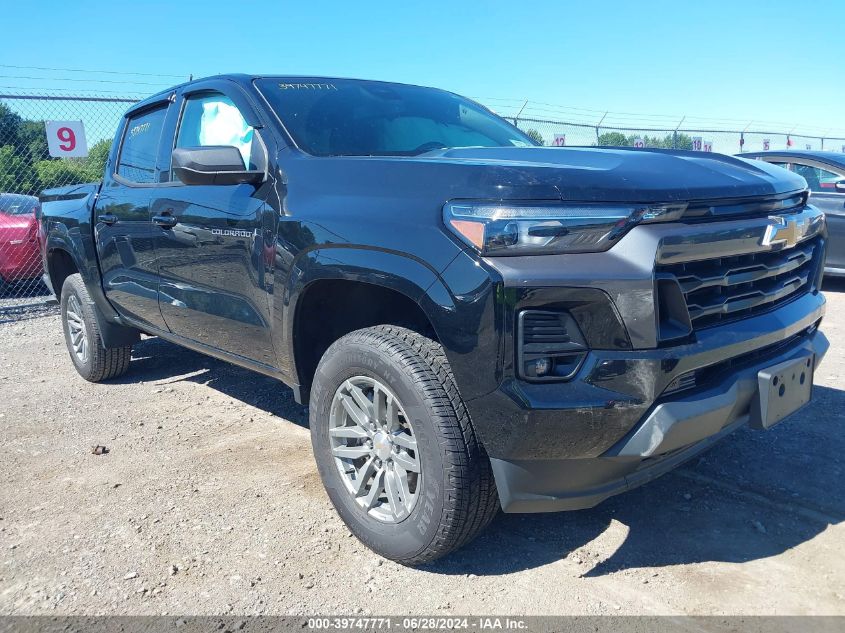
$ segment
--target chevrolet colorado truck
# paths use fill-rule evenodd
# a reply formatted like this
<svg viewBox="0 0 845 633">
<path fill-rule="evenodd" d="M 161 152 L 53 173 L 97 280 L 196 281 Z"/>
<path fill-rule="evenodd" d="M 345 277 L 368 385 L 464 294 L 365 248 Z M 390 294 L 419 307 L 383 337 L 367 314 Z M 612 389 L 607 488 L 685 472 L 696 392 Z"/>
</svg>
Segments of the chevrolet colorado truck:
<svg viewBox="0 0 845 633">
<path fill-rule="evenodd" d="M 140 102 L 124 114 L 101 182 L 49 190 L 42 195 L 43 264 L 59 302 L 70 359 L 84 379 L 110 380 L 129 370 L 133 344 L 145 333 L 280 379 L 308 409 L 314 456 L 327 493 L 343 520 L 362 542 L 385 557 L 410 565 L 425 563 L 456 549 L 475 537 L 498 512 L 539 512 L 587 508 L 670 470 L 741 426 L 767 429 L 810 401 L 814 371 L 829 346 L 819 327 L 826 304 L 820 289 L 826 242 L 825 217 L 810 202 L 803 178 L 773 165 L 723 155 L 653 149 L 541 147 L 513 125 L 472 101 L 442 90 L 390 83 L 328 78 L 224 75 L 185 83 Z"/>
</svg>

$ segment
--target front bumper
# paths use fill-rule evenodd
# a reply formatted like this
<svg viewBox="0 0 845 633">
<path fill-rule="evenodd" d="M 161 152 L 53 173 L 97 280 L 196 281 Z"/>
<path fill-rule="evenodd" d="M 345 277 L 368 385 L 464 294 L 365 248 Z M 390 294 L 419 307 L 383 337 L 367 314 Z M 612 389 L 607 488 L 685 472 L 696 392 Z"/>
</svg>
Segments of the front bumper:
<svg viewBox="0 0 845 633">
<path fill-rule="evenodd" d="M 751 406 L 757 394 L 757 371 L 811 353 L 818 365 L 829 346 L 826 338 L 817 329 L 824 312 L 824 297 L 819 294 L 807 294 L 769 313 L 698 334 L 694 343 L 662 349 L 591 352 L 573 383 L 533 384 L 513 379 L 504 381 L 497 391 L 466 403 L 490 457 L 502 506 L 506 512 L 539 512 L 584 508 L 657 477 L 710 446 L 716 440 L 748 422 Z M 668 395 L 662 395 L 675 378 L 695 372 L 698 380 L 695 387 Z"/>
<path fill-rule="evenodd" d="M 744 367 L 718 384 L 694 394 L 665 401 L 655 406 L 633 430 L 599 457 L 580 459 L 515 460 L 491 459 L 503 510 L 507 512 L 539 512 L 580 509 L 594 506 L 605 499 L 643 484 L 665 473 L 698 454 L 726 435 L 749 422 L 753 403 L 758 393 L 757 374 L 761 369 L 808 354 L 814 354 L 816 367 L 828 349 L 828 341 L 821 332 L 816 331 L 780 353 Z"/>
</svg>

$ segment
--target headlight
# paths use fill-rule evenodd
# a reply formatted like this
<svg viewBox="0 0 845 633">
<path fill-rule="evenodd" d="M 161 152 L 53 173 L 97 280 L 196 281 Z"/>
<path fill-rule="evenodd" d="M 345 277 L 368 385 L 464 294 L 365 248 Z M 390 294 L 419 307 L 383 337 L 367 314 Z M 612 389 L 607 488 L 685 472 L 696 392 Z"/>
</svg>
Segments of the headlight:
<svg viewBox="0 0 845 633">
<path fill-rule="evenodd" d="M 592 252 L 606 251 L 632 227 L 643 222 L 678 220 L 686 209 L 686 204 L 653 205 L 579 204 L 554 203 L 538 204 L 479 202 L 452 202 L 444 205 L 444 222 L 461 240 L 477 249 L 481 254 L 492 256 Z"/>
</svg>

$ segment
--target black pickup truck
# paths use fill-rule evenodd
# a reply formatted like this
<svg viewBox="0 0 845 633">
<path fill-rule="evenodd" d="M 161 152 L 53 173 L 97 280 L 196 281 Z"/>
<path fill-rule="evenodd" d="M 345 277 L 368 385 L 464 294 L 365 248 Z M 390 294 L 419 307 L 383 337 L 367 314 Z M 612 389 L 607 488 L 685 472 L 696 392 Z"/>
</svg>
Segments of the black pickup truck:
<svg viewBox="0 0 845 633">
<path fill-rule="evenodd" d="M 829 346 L 819 329 L 826 303 L 819 289 L 827 240 L 824 215 L 810 204 L 805 180 L 773 165 L 715 154 L 619 148 L 546 148 L 478 104 L 449 92 L 409 85 L 341 79 L 227 75 L 185 83 L 136 104 L 122 118 L 101 183 L 44 191 L 42 220 L 44 268 L 58 298 L 70 357 L 83 379 L 102 382 L 125 373 L 141 332 L 277 377 L 308 407 L 315 460 L 329 496 L 348 527 L 375 552 L 405 564 L 421 564 L 449 552 L 471 540 L 497 514 L 587 508 L 674 468 L 742 425 L 767 429 L 809 401 L 814 370 Z"/>
</svg>

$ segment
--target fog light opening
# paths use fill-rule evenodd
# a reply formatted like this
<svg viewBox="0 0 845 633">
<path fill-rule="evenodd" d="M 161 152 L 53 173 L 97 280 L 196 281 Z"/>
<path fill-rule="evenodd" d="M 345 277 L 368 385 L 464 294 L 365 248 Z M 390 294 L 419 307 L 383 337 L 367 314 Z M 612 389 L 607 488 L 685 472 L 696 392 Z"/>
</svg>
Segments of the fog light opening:
<svg viewBox="0 0 845 633">
<path fill-rule="evenodd" d="M 552 360 L 544 357 L 545 358 L 539 358 L 529 362 L 527 369 L 529 374 L 538 377 L 546 376 L 551 372 L 553 365 Z"/>
</svg>

